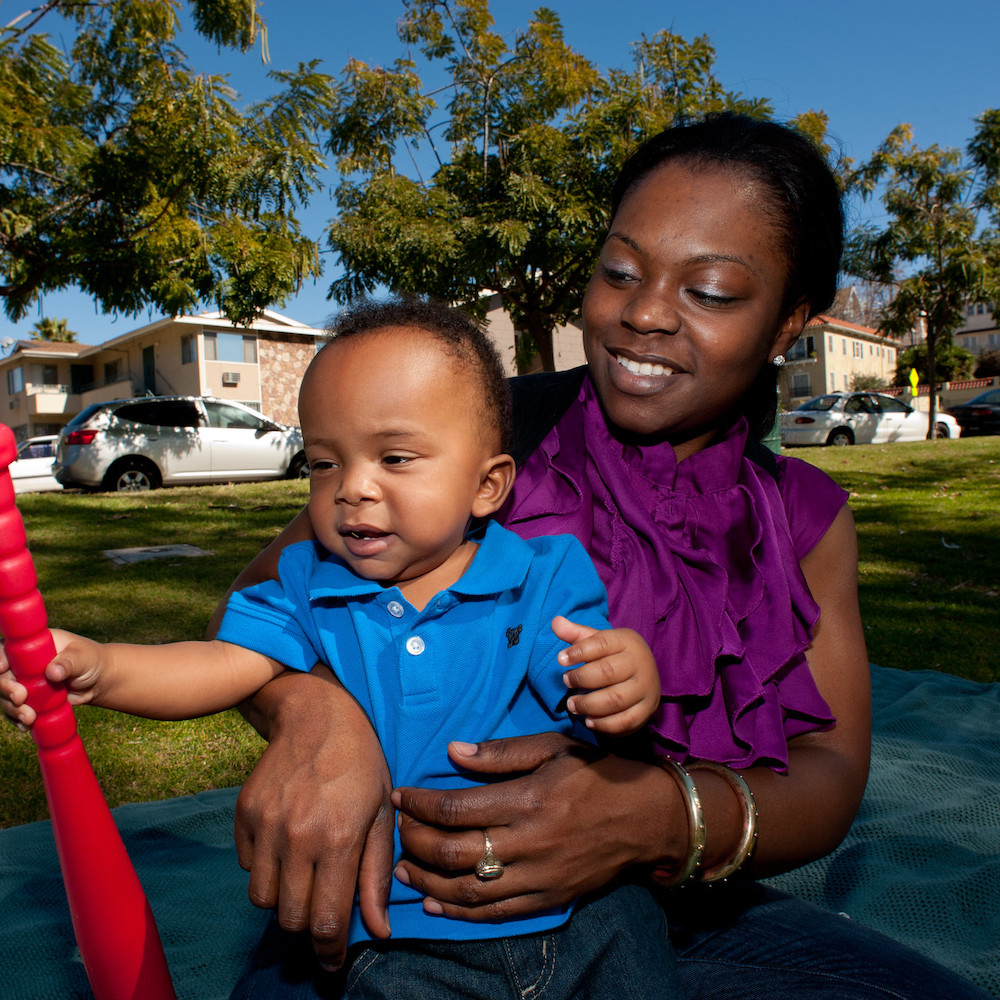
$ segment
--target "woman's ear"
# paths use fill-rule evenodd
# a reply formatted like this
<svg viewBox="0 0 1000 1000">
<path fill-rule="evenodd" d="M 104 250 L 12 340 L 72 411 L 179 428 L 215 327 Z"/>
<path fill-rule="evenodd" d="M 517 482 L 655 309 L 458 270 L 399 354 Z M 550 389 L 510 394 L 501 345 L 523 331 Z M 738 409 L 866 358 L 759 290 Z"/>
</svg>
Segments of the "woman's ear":
<svg viewBox="0 0 1000 1000">
<path fill-rule="evenodd" d="M 801 299 L 793 308 L 783 321 L 775 338 L 770 356 L 768 360 L 773 361 L 774 357 L 780 355 L 787 355 L 790 350 L 801 334 L 810 315 L 810 303 L 805 299 Z"/>
<path fill-rule="evenodd" d="M 490 457 L 484 464 L 479 488 L 474 499 L 471 513 L 474 518 L 487 518 L 493 515 L 504 503 L 514 482 L 516 470 L 514 459 L 509 454 L 501 454 Z"/>
</svg>

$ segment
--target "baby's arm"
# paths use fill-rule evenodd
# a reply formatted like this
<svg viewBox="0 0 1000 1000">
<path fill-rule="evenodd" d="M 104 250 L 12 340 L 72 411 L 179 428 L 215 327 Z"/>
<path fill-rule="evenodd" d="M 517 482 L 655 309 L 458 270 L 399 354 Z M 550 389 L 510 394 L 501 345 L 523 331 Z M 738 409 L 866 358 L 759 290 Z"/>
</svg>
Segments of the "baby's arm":
<svg viewBox="0 0 1000 1000">
<path fill-rule="evenodd" d="M 49 681 L 66 683 L 68 702 L 73 705 L 91 703 L 103 707 L 155 719 L 184 719 L 212 713 L 231 707 L 254 693 L 284 669 L 280 663 L 254 651 L 223 641 L 191 641 L 152 646 L 116 643 L 103 644 L 62 630 L 51 630 L 57 653 L 45 670 Z"/>
<path fill-rule="evenodd" d="M 660 704 L 661 688 L 658 670 L 650 649 L 639 634 L 629 629 L 598 630 L 574 623 L 559 615 L 552 620 L 552 629 L 559 638 L 572 644 L 557 654 L 560 664 L 567 667 L 577 664 L 583 665 L 564 673 L 564 682 L 570 689 L 586 689 L 586 694 L 574 694 L 567 700 L 567 708 L 571 713 L 584 716 L 587 727 L 616 737 L 634 733 L 647 723 Z"/>
</svg>

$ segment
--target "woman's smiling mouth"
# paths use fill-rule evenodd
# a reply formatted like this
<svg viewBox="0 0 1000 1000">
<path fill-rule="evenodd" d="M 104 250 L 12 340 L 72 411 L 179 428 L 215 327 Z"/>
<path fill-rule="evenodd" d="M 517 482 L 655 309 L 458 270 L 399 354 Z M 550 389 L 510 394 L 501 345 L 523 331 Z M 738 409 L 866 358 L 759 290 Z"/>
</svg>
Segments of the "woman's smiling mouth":
<svg viewBox="0 0 1000 1000">
<path fill-rule="evenodd" d="M 635 375 L 648 376 L 668 376 L 674 374 L 674 369 L 660 363 L 640 362 L 616 353 L 615 358 L 618 365 Z"/>
</svg>

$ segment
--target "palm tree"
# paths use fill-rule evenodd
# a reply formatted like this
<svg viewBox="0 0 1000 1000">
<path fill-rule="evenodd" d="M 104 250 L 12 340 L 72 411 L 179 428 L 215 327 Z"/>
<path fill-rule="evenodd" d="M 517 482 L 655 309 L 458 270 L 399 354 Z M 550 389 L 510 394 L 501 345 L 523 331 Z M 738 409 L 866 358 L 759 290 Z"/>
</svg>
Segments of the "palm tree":
<svg viewBox="0 0 1000 1000">
<path fill-rule="evenodd" d="M 54 319 L 46 317 L 35 323 L 34 327 L 36 338 L 43 341 L 67 343 L 76 341 L 77 336 L 76 332 L 68 330 L 68 319 Z"/>
</svg>

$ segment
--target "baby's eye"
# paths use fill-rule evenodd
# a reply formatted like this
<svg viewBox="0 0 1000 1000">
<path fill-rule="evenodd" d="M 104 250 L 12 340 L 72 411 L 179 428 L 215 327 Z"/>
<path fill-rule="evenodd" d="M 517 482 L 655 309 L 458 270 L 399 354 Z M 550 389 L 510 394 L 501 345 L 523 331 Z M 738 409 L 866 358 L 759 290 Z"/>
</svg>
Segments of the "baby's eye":
<svg viewBox="0 0 1000 1000">
<path fill-rule="evenodd" d="M 404 455 L 397 455 L 388 455 L 382 460 L 388 465 L 402 465 L 406 464 L 412 460 L 412 456 Z"/>
<path fill-rule="evenodd" d="M 331 460 L 315 459 L 308 462 L 310 473 L 329 470 L 337 467 L 336 463 Z"/>
</svg>

